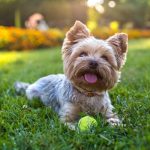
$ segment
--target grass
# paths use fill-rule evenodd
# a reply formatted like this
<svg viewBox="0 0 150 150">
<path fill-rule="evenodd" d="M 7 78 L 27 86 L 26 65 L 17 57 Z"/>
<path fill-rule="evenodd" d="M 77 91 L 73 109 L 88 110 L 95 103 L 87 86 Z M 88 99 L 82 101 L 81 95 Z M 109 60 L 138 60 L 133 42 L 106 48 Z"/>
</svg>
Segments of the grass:
<svg viewBox="0 0 150 150">
<path fill-rule="evenodd" d="M 129 42 L 129 50 L 127 62 L 122 73 L 122 81 L 117 87 L 110 91 L 110 96 L 118 114 L 123 119 L 124 127 L 117 127 L 113 128 L 106 124 L 104 119 L 100 116 L 95 116 L 99 123 L 98 127 L 90 133 L 80 133 L 73 131 L 71 131 L 66 127 L 60 124 L 59 120 L 56 114 L 50 109 L 41 105 L 35 104 L 30 104 L 25 97 L 17 95 L 16 94 L 13 88 L 13 83 L 17 80 L 32 82 L 43 76 L 50 74 L 62 73 L 63 69 L 60 52 L 60 48 L 54 48 L 45 50 L 28 52 L 19 52 L 16 60 L 11 62 L 7 61 L 0 66 L 0 133 L 0 149 L 9 149 L 22 150 L 37 149 L 53 150 L 87 149 L 99 149 L 103 150 L 112 149 L 140 149 L 150 149 L 150 72 L 150 39 L 141 39 L 137 40 L 133 40 Z M 1 55 L 5 53 L 0 53 Z"/>
</svg>

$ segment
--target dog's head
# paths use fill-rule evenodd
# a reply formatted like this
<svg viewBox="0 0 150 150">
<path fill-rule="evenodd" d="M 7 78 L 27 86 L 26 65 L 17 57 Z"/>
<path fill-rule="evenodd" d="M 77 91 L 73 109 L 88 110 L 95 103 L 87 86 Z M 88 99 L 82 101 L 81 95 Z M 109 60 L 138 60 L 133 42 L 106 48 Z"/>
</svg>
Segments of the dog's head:
<svg viewBox="0 0 150 150">
<path fill-rule="evenodd" d="M 62 55 L 64 63 L 64 70 L 65 74 L 67 77 L 75 86 L 88 91 L 92 91 L 101 92 L 105 90 L 111 89 L 117 82 L 119 78 L 120 72 L 120 70 L 124 64 L 126 59 L 127 48 L 127 44 L 128 38 L 126 34 L 122 33 L 115 34 L 115 35 L 111 37 L 106 40 L 103 40 L 97 39 L 90 35 L 90 33 L 88 29 L 84 24 L 79 21 L 76 21 L 73 27 L 67 32 L 66 37 L 63 44 L 62 51 Z"/>
</svg>

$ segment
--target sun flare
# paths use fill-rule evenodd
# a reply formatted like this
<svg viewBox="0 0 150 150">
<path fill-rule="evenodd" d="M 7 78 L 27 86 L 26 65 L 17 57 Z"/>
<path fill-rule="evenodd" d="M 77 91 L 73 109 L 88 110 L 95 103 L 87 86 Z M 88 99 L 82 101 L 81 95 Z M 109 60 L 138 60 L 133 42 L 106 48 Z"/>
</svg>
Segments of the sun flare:
<svg viewBox="0 0 150 150">
<path fill-rule="evenodd" d="M 104 0 L 88 0 L 87 3 L 88 7 L 94 7 L 98 4 L 103 4 Z"/>
<path fill-rule="evenodd" d="M 19 54 L 16 52 L 7 52 L 5 53 L 0 53 L 0 67 L 4 65 L 15 61 L 20 58 L 20 54 Z"/>
</svg>

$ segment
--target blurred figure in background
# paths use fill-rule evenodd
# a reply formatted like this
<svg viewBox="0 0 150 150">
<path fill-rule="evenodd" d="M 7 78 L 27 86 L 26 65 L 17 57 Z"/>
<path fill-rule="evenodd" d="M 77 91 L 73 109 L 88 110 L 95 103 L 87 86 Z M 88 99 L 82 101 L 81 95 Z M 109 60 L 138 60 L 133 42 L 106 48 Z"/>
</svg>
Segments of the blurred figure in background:
<svg viewBox="0 0 150 150">
<path fill-rule="evenodd" d="M 36 29 L 41 31 L 45 31 L 49 29 L 49 28 L 45 20 L 44 21 L 44 16 L 39 13 L 34 13 L 36 14 L 31 15 L 25 23 L 26 28 L 31 29 Z"/>
</svg>

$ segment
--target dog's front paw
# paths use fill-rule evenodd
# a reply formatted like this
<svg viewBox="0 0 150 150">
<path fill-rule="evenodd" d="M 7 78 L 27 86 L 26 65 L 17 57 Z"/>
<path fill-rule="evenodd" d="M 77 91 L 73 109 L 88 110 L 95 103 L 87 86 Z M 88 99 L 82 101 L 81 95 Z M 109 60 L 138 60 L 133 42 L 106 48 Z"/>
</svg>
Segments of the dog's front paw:
<svg viewBox="0 0 150 150">
<path fill-rule="evenodd" d="M 108 119 L 107 120 L 107 121 L 110 125 L 115 126 L 119 126 L 123 123 L 120 122 L 122 121 L 117 118 L 110 118 Z"/>
<path fill-rule="evenodd" d="M 65 123 L 66 126 L 71 130 L 75 130 L 76 128 L 76 127 L 75 123 Z"/>
</svg>

